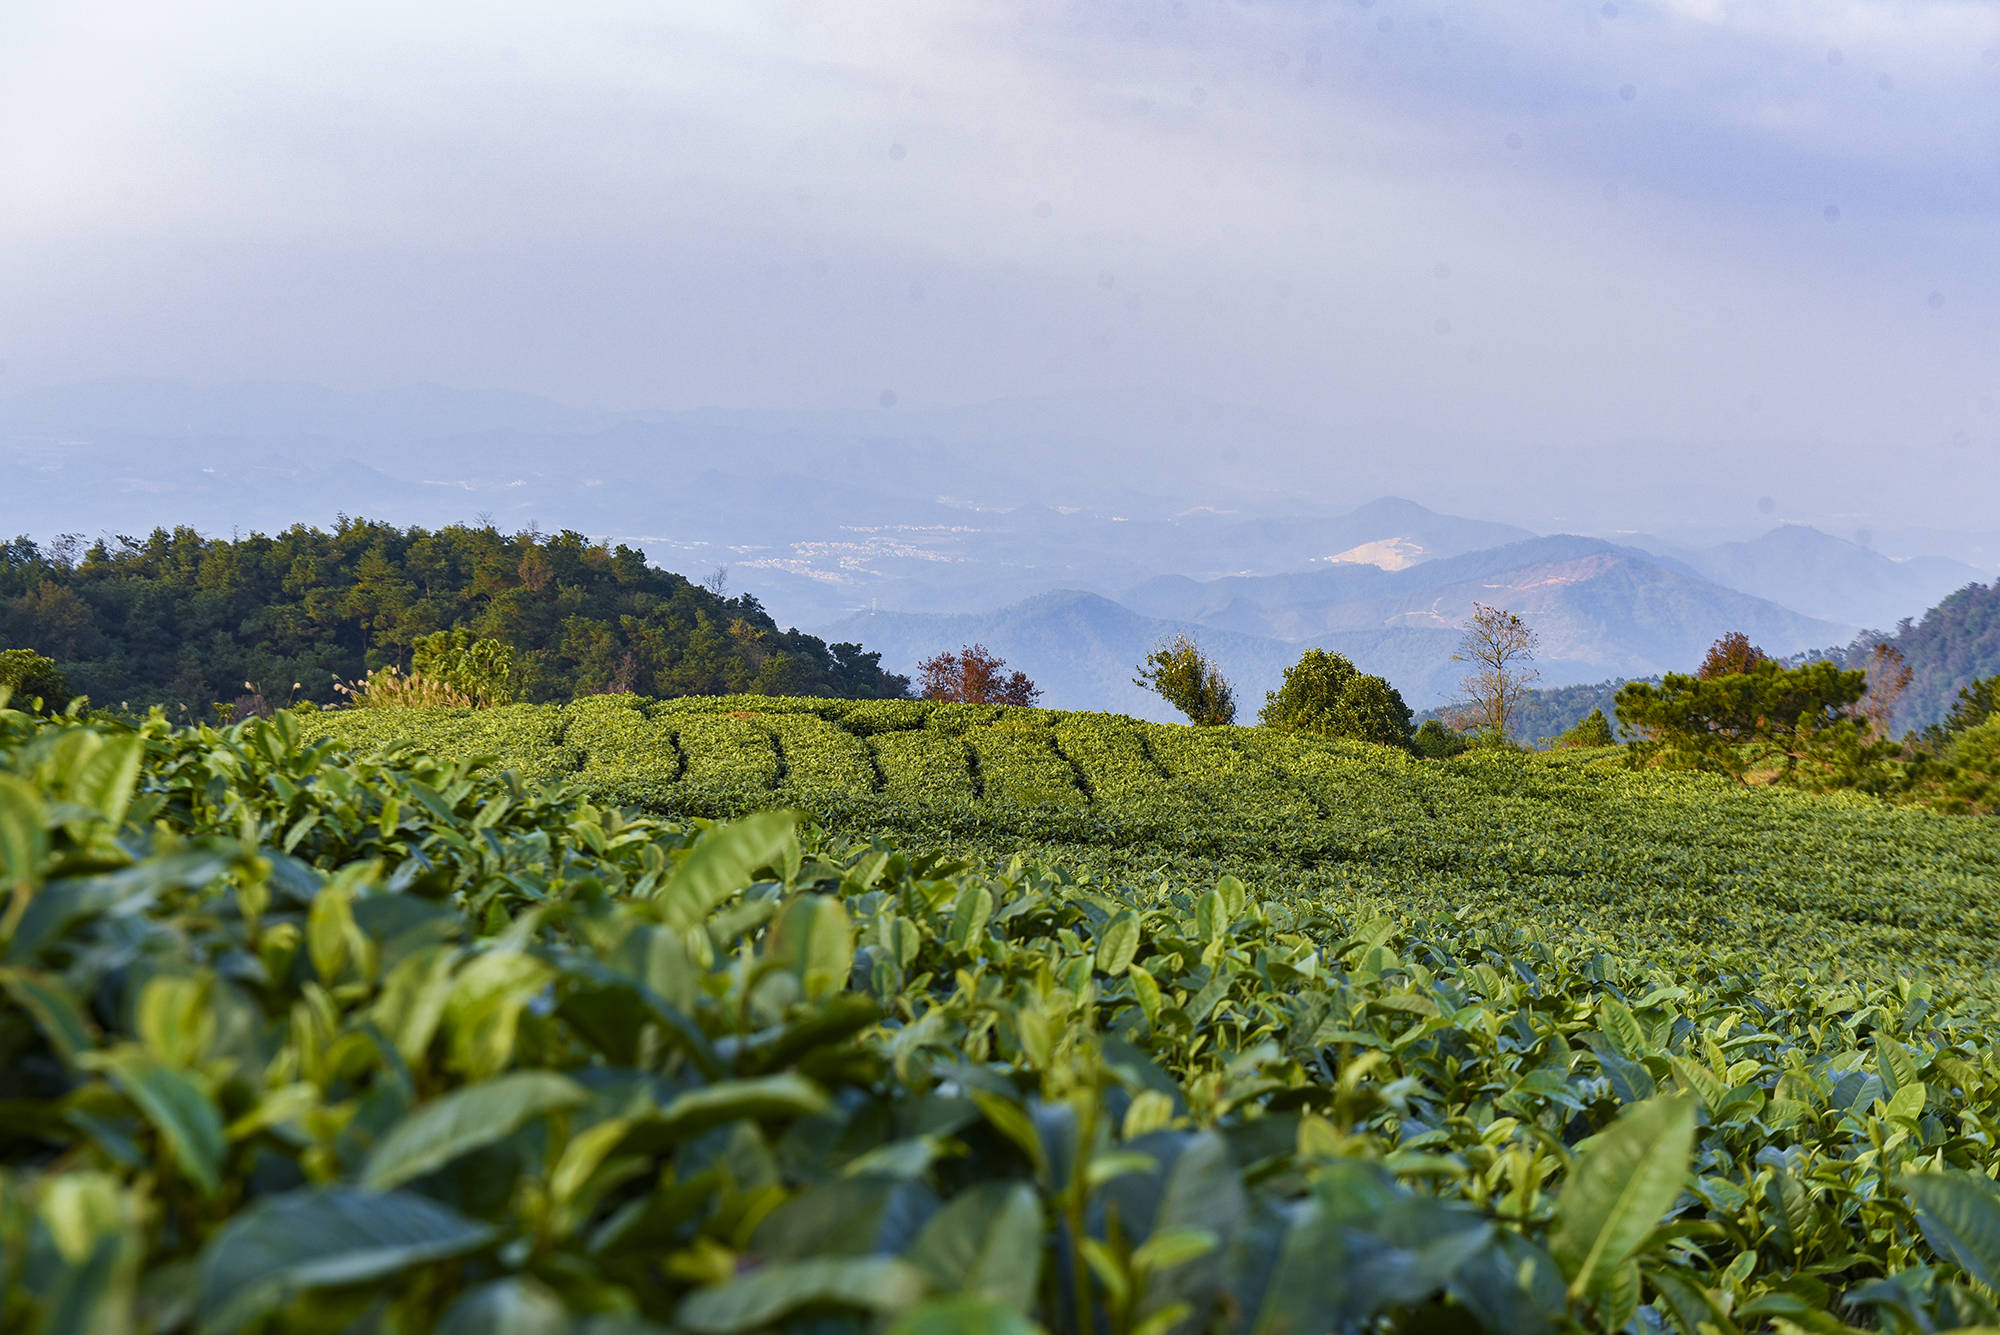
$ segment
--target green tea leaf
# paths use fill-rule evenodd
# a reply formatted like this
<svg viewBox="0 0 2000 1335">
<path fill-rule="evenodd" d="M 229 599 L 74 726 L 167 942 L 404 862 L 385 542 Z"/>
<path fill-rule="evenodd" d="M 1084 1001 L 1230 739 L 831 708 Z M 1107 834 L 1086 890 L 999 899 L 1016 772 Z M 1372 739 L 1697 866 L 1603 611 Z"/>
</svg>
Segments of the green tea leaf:
<svg viewBox="0 0 2000 1335">
<path fill-rule="evenodd" d="M 164 975 L 150 979 L 142 991 L 135 1011 L 134 1026 L 147 1053 L 161 1064 L 178 1069 L 190 1069 L 200 1061 L 213 1037 L 215 1022 L 212 1006 L 213 979 Z"/>
<path fill-rule="evenodd" d="M 887 1335 L 1041 1335 L 1042 1327 L 1006 1304 L 976 1297 L 956 1296 L 928 1302 L 900 1316 L 889 1326 Z"/>
<path fill-rule="evenodd" d="M 562 1300 L 547 1287 L 531 1279 L 516 1276 L 487 1283 L 466 1293 L 447 1310 L 435 1329 L 434 1335 L 574 1335 L 570 1315 Z"/>
<path fill-rule="evenodd" d="M 1621 1055 L 1635 1061 L 1646 1054 L 1647 1046 L 1642 1029 L 1630 1010 L 1615 997 L 1605 996 L 1598 1002 L 1598 1016 L 1600 1028 L 1616 1044 Z"/>
<path fill-rule="evenodd" d="M 825 1093 L 815 1083 L 795 1074 L 784 1074 L 722 1082 L 676 1096 L 661 1112 L 660 1119 L 668 1133 L 687 1137 L 729 1122 L 790 1120 L 822 1113 L 832 1107 Z"/>
<path fill-rule="evenodd" d="M 1040 1279 L 1043 1231 L 1042 1210 L 1034 1190 L 1024 1183 L 988 1182 L 960 1193 L 930 1220 L 906 1253 L 906 1259 L 924 1273 L 935 1292 L 959 1294 L 997 1304 L 1017 1313 L 1029 1313 Z"/>
<path fill-rule="evenodd" d="M 42 1321 L 34 1327 L 35 1335 L 99 1335 L 124 1328 L 130 1308 L 129 1270 L 121 1276 L 120 1258 L 121 1242 L 116 1236 L 97 1240 L 81 1263 L 61 1266 L 53 1282 Z"/>
<path fill-rule="evenodd" d="M 1225 932 L 1229 924 L 1228 906 L 1222 896 L 1215 891 L 1209 891 L 1199 898 L 1196 908 L 1196 933 L 1199 940 L 1209 942 L 1219 939 Z"/>
<path fill-rule="evenodd" d="M 1990 1289 L 2000 1287 L 2000 1188 L 1982 1175 L 1956 1170 L 1904 1176 L 1898 1184 L 1914 1203 L 1922 1232 L 1936 1254 Z"/>
<path fill-rule="evenodd" d="M 1904 1046 L 1891 1037 L 1878 1034 L 1876 1041 L 1878 1063 L 1883 1080 L 1892 1096 L 1911 1085 L 1920 1083 L 1921 1078 L 1918 1065 Z"/>
<path fill-rule="evenodd" d="M 960 953 L 974 953 L 974 947 L 984 932 L 994 908 L 994 896 L 984 885 L 973 883 L 962 888 L 954 903 L 949 932 L 949 941 L 953 948 Z"/>
<path fill-rule="evenodd" d="M 799 850 L 795 816 L 785 811 L 764 811 L 706 830 L 658 894 L 668 925 L 686 930 L 699 926 L 715 908 L 751 884 L 755 872 L 761 868 L 796 860 Z"/>
<path fill-rule="evenodd" d="M 1567 1278 L 1573 1298 L 1606 1294 L 1620 1270 L 1684 1189 L 1691 1157 L 1694 1129 L 1694 1106 L 1685 1098 L 1662 1098 L 1634 1106 L 1581 1148 L 1575 1165 L 1558 1198 L 1550 1251 Z"/>
<path fill-rule="evenodd" d="M 1114 977 L 1123 974 L 1134 960 L 1140 939 L 1140 928 L 1138 915 L 1129 909 L 1119 911 L 1105 926 L 1099 936 L 1095 961 L 1096 970 Z"/>
<path fill-rule="evenodd" d="M 389 1129 L 373 1149 L 360 1174 L 362 1184 L 382 1191 L 434 1170 L 472 1150 L 507 1137 L 522 1126 L 553 1111 L 580 1106 L 589 1100 L 586 1092 L 569 1079 L 549 1071 L 519 1071 L 460 1088 L 414 1109 Z"/>
<path fill-rule="evenodd" d="M 920 1300 L 924 1292 L 923 1277 L 914 1267 L 894 1257 L 828 1257 L 772 1263 L 715 1288 L 700 1290 L 683 1301 L 675 1313 L 676 1325 L 700 1335 L 729 1335 L 762 1328 L 803 1307 L 830 1305 L 859 1311 L 889 1313 L 908 1308 Z"/>
<path fill-rule="evenodd" d="M 46 857 L 48 849 L 46 805 L 33 787 L 13 775 L 0 773 L 0 889 L 30 885 Z"/>
<path fill-rule="evenodd" d="M 120 826 L 130 805 L 145 747 L 138 735 L 107 736 L 69 779 L 68 791 L 71 800 L 99 812 L 112 827 Z"/>
<path fill-rule="evenodd" d="M 989 1123 L 1025 1154 L 1039 1176 L 1046 1178 L 1048 1170 L 1048 1159 L 1039 1134 L 1027 1111 L 1011 1099 L 985 1091 L 975 1090 L 971 1095 L 973 1101 Z"/>
<path fill-rule="evenodd" d="M 1154 1232 L 1134 1251 L 1131 1260 L 1133 1271 L 1142 1273 L 1169 1270 L 1209 1254 L 1217 1247 L 1219 1241 L 1215 1234 L 1205 1229 L 1191 1228 L 1171 1228 Z"/>
<path fill-rule="evenodd" d="M 346 1187 L 301 1190 L 256 1202 L 237 1215 L 210 1239 L 200 1255 L 195 1316 L 202 1335 L 230 1335 L 264 1316 L 296 1294 L 316 1288 L 376 1282 L 409 1267 L 464 1254 L 487 1244 L 493 1231 L 425 1198 L 402 1192 L 376 1193 Z"/>
<path fill-rule="evenodd" d="M 33 1017 L 38 1027 L 65 1063 L 74 1066 L 79 1056 L 93 1049 L 92 1027 L 80 1004 L 58 978 L 19 969 L 0 969 L 0 985 L 12 1001 Z"/>
<path fill-rule="evenodd" d="M 220 1114 L 212 1100 L 190 1074 L 166 1067 L 150 1056 L 130 1048 L 101 1058 L 114 1084 L 128 1096 L 158 1133 L 174 1161 L 205 1196 L 215 1196 L 221 1188 L 220 1173 L 227 1146 Z"/>
<path fill-rule="evenodd" d="M 784 963 L 788 971 L 799 979 L 806 998 L 815 999 L 845 990 L 853 964 L 853 929 L 840 900 L 829 895 L 805 894 L 793 897 L 780 912 L 764 943 L 767 957 Z"/>
</svg>

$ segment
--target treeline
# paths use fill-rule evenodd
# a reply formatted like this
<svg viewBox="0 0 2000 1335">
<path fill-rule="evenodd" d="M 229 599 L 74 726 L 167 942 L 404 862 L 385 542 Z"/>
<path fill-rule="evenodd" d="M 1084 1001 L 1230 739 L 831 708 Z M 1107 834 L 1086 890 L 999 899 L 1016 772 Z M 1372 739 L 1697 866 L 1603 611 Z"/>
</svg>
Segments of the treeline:
<svg viewBox="0 0 2000 1335">
<path fill-rule="evenodd" d="M 905 696 L 908 678 L 882 670 L 879 654 L 779 627 L 748 592 L 731 596 L 648 565 L 640 549 L 594 542 L 574 532 L 505 534 L 490 526 L 426 529 L 344 518 L 330 531 L 303 526 L 231 540 L 208 538 L 186 527 L 91 543 L 65 538 L 42 546 L 24 537 L 0 545 L 0 647 L 33 649 L 59 663 L 71 689 L 106 707 L 160 704 L 193 717 L 257 693 L 274 703 L 335 700 L 333 686 L 389 665 L 407 665 L 416 640 L 441 630 L 463 629 L 514 649 L 520 699 L 551 702 L 593 692 L 628 691 L 658 697 L 737 693 L 865 698 Z"/>
<path fill-rule="evenodd" d="M 1889 729 L 1896 734 L 1921 734 L 1944 725 L 1960 702 L 1960 691 L 1972 683 L 2000 675 L 2000 581 L 1992 585 L 1972 584 L 1948 596 L 1919 619 L 1906 619 L 1893 631 L 1867 631 L 1848 645 L 1790 655 L 1783 660 L 1794 667 L 1825 659 L 1845 669 L 1867 670 L 1880 643 L 1896 650 L 1911 676 L 1896 703 Z M 1525 691 L 1508 729 L 1513 741 L 1538 745 L 1559 736 L 1596 710 L 1612 717 L 1615 697 L 1628 679 L 1614 678 L 1601 682 Z M 1419 711 L 1415 719 L 1451 721 L 1459 711 L 1451 705 Z M 1658 677 L 1642 679 L 1657 684 Z"/>
<path fill-rule="evenodd" d="M 1949 811 L 1987 813 L 2000 806 L 2000 677 L 1989 677 L 1961 687 L 1946 717 L 1922 730 L 1895 735 L 1892 721 L 1913 677 L 1898 649 L 1877 640 L 1864 667 L 1846 668 L 1824 656 L 1790 663 L 1768 656 L 1739 631 L 1718 639 L 1695 674 L 1667 673 L 1657 682 L 1629 682 L 1614 701 L 1619 724 L 1633 738 L 1627 753 L 1633 765 L 1655 764 L 1725 774 L 1741 782 L 1792 783 L 1821 791 L 1852 790 Z"/>
<path fill-rule="evenodd" d="M 1618 690 L 1630 679 L 1614 678 L 1600 682 L 1523 690 L 1509 718 L 1509 740 L 1524 746 L 1546 746 L 1564 736 L 1595 712 L 1612 719 Z M 1464 713 L 1462 705 L 1443 705 L 1419 711 L 1413 716 L 1419 725 L 1434 719 L 1442 725 L 1456 725 Z"/>
</svg>

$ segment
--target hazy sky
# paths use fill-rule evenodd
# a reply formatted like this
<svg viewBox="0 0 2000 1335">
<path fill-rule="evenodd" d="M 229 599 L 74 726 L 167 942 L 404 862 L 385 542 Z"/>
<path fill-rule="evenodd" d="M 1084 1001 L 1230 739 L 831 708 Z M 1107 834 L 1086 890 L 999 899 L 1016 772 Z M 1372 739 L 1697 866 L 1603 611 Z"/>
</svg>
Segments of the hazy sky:
<svg viewBox="0 0 2000 1335">
<path fill-rule="evenodd" d="M 7 0 L 0 17 L 0 390 L 107 375 L 307 380 L 360 389 L 419 381 L 532 390 L 612 407 L 942 405 L 1013 396 L 1183 394 L 1514 458 L 1538 446 L 1679 440 L 1781 453 L 1800 469 L 1896 467 L 1943 479 L 2000 459 L 2000 4 L 1990 0 L 1549 0 L 1043 4 L 1028 0 L 775 3 L 259 3 Z"/>
</svg>

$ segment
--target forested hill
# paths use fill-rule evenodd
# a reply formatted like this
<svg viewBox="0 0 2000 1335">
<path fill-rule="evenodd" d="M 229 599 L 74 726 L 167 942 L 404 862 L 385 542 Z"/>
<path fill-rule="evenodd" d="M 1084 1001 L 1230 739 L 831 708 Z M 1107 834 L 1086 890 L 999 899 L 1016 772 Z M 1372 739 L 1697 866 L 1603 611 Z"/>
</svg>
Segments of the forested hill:
<svg viewBox="0 0 2000 1335">
<path fill-rule="evenodd" d="M 162 703 L 198 716 L 216 702 L 237 700 L 252 682 L 275 702 L 288 696 L 330 702 L 333 683 L 391 663 L 407 666 L 413 641 L 430 632 L 462 626 L 515 647 L 528 700 L 562 700 L 595 691 L 632 691 L 661 697 L 737 692 L 865 698 L 903 694 L 908 682 L 881 669 L 878 654 L 777 627 L 752 594 L 726 596 L 649 565 L 635 548 L 594 543 L 573 532 L 504 534 L 491 527 L 410 528 L 346 519 L 329 532 L 298 525 L 276 535 L 213 540 L 184 527 L 84 546 L 72 539 L 41 546 L 24 538 L 0 545 L 0 647 L 27 647 L 58 660 L 74 689 L 102 705 Z"/>
<path fill-rule="evenodd" d="M 1971 584 L 1946 597 L 1917 621 L 1905 621 L 1890 641 L 1902 652 L 1913 677 L 1895 712 L 1897 728 L 1917 730 L 1941 722 L 1956 704 L 1960 690 L 1974 681 L 2000 674 L 2000 581 L 1991 585 Z M 1849 651 L 1848 666 L 1862 666 L 1878 636 L 1862 635 Z"/>
</svg>

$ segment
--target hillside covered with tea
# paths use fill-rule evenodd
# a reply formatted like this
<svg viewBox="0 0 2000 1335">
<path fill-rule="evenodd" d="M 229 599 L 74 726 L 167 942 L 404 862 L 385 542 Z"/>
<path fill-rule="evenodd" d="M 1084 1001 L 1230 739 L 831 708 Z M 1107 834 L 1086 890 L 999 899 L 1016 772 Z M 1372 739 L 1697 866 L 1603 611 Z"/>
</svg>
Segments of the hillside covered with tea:
<svg viewBox="0 0 2000 1335">
<path fill-rule="evenodd" d="M 1334 891 L 1378 898 L 1413 911 L 1479 911 L 1559 940 L 1581 933 L 1638 947 L 1757 953 L 1791 967 L 1822 966 L 1851 974 L 1983 976 L 2000 958 L 2000 821 L 1892 807 L 1867 796 L 1746 787 L 1717 775 L 1629 769 L 1620 751 L 1475 752 L 1441 764 L 1392 748 L 1257 728 L 1160 726 L 1111 715 L 914 701 L 681 700 L 599 697 L 567 705 L 455 711 L 349 710 L 304 718 L 307 734 L 361 749 L 404 743 L 456 758 L 487 756 L 537 782 L 572 782 L 602 802 L 683 818 L 727 816 L 776 806 L 800 810 L 827 829 L 1003 860 L 1022 850 L 1115 875 L 1207 879 L 1233 873 L 1266 894 Z"/>
</svg>

